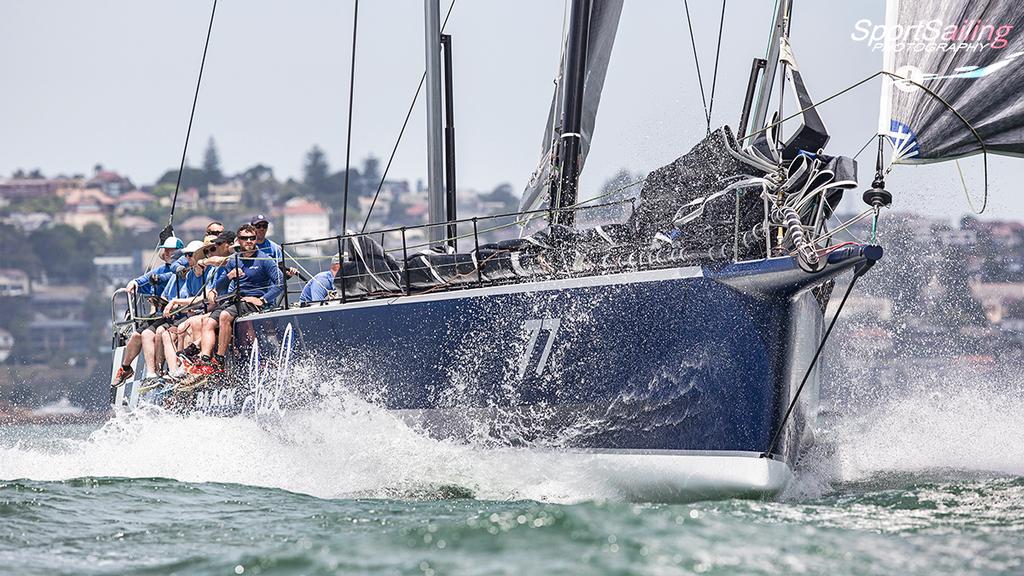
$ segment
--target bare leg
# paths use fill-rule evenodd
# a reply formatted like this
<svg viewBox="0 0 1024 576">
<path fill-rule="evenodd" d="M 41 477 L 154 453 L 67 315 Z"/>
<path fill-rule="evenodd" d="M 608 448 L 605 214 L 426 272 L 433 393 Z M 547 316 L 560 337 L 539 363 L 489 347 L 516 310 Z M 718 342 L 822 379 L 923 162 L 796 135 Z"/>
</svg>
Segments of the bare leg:
<svg viewBox="0 0 1024 576">
<path fill-rule="evenodd" d="M 161 326 L 155 331 L 154 348 L 155 364 L 158 370 L 162 368 L 164 363 L 164 349 L 162 345 L 163 335 L 166 331 L 166 326 Z"/>
<path fill-rule="evenodd" d="M 217 342 L 217 321 L 207 316 L 203 321 L 202 327 L 201 350 L 201 354 L 205 356 L 210 356 Z"/>
<path fill-rule="evenodd" d="M 182 348 L 184 348 L 192 344 L 201 345 L 202 333 L 205 319 L 209 316 L 204 314 L 193 317 L 186 323 L 187 331 L 187 336 L 181 344 Z"/>
<path fill-rule="evenodd" d="M 174 341 L 177 334 L 177 330 L 173 328 L 169 328 L 163 331 L 162 336 L 162 344 L 169 372 L 173 375 L 178 369 L 178 363 Z"/>
<path fill-rule="evenodd" d="M 153 330 L 147 328 L 142 334 L 142 349 L 147 369 L 147 376 L 157 374 L 156 363 L 156 336 Z"/>
<path fill-rule="evenodd" d="M 134 361 L 142 350 L 142 345 L 143 341 L 141 336 L 138 332 L 133 332 L 126 345 L 122 359 L 122 365 L 131 366 Z"/>
<path fill-rule="evenodd" d="M 229 345 L 232 337 L 232 329 L 234 317 L 226 312 L 222 312 L 219 318 L 219 332 L 217 346 L 217 353 L 222 356 L 226 354 Z"/>
</svg>

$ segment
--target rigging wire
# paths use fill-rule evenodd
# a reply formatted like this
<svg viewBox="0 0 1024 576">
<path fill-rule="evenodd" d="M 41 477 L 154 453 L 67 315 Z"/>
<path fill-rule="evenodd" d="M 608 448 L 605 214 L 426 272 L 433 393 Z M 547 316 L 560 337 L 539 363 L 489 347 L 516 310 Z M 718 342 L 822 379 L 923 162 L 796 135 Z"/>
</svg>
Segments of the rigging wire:
<svg viewBox="0 0 1024 576">
<path fill-rule="evenodd" d="M 704 112 L 708 129 L 708 133 L 710 133 L 710 115 L 703 85 L 701 71 L 700 67 L 690 13 L 688 6 L 688 0 L 684 0 L 684 6 L 694 58 L 695 66 L 697 74 L 698 84 L 700 89 Z"/>
<path fill-rule="evenodd" d="M 426 78 L 426 71 L 424 71 L 419 82 L 396 140 L 368 210 L 359 233 L 365 232 L 370 217 L 378 199 L 380 193 L 384 184 L 411 116 L 413 112 Z M 457 0 L 452 0 L 447 11 L 445 18 L 441 26 L 441 32 L 443 32 Z M 342 232 L 344 235 L 345 231 L 343 228 Z"/>
<path fill-rule="evenodd" d="M 351 60 L 350 73 L 350 86 L 347 127 L 346 156 L 346 163 L 344 185 L 342 215 L 342 233 L 345 233 L 347 226 L 348 204 L 349 195 L 352 124 L 354 96 L 356 56 L 359 0 L 354 0 L 354 7 Z"/>
<path fill-rule="evenodd" d="M 708 127 L 708 135 L 711 131 L 711 122 L 713 111 L 714 98 L 716 89 L 717 75 L 721 49 L 721 45 L 724 27 L 724 22 L 727 0 L 723 0 L 720 21 L 713 76 L 707 113 Z"/>
<path fill-rule="evenodd" d="M 202 78 L 214 21 L 217 5 L 217 0 L 213 0 L 211 13 L 199 72 L 187 130 L 174 192 L 172 199 L 169 216 L 168 223 L 164 230 L 161 233 L 162 241 L 165 233 L 167 233 L 167 237 L 173 235 L 173 220 L 177 197 L 180 189 L 181 181 L 192 127 L 201 85 Z"/>
<path fill-rule="evenodd" d="M 856 160 L 859 156 L 871 143 L 875 141 L 879 134 L 872 134 L 867 141 L 851 159 Z"/>
</svg>

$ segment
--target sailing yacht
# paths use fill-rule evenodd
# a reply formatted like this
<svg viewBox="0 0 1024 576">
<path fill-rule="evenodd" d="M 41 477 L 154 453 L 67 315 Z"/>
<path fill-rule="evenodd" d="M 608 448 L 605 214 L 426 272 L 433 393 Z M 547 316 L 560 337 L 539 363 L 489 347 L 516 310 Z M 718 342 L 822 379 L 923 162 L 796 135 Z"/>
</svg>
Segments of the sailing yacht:
<svg viewBox="0 0 1024 576">
<path fill-rule="evenodd" d="M 813 441 L 820 382 L 820 353 L 832 326 L 824 314 L 837 276 L 865 274 L 883 253 L 873 241 L 836 243 L 829 221 L 844 194 L 858 185 L 855 160 L 826 153 L 828 134 L 788 43 L 791 0 L 778 1 L 767 57 L 754 59 L 739 128 L 719 127 L 678 160 L 647 175 L 625 221 L 589 228 L 576 224 L 592 205 L 578 200 L 579 176 L 586 158 L 624 0 L 573 0 L 556 89 L 546 124 L 542 157 L 525 190 L 518 221 L 546 219 L 546 228 L 514 240 L 483 242 L 480 235 L 488 218 L 456 219 L 446 189 L 446 144 L 442 105 L 452 97 L 444 91 L 438 0 L 425 0 L 430 217 L 425 248 L 408 239 L 415 227 L 344 234 L 314 242 L 344 256 L 331 299 L 313 306 L 289 305 L 239 318 L 235 324 L 231 377 L 174 392 L 178 409 L 212 414 L 286 417 L 292 407 L 316 403 L 317 390 L 290 386 L 290 368 L 305 362 L 337 377 L 346 388 L 391 411 L 431 437 L 536 451 L 549 458 L 553 475 L 567 462 L 584 462 L 630 499 L 669 500 L 721 495 L 773 495 L 784 489 L 803 450 Z M 934 148 L 932 113 L 947 120 L 952 107 L 968 127 L 978 118 L 956 104 L 954 83 L 900 75 L 915 55 L 888 46 L 883 81 L 883 121 L 872 187 L 862 195 L 869 208 L 857 218 L 877 219 L 892 197 L 885 189 L 882 140 L 898 141 L 895 160 L 920 161 L 986 151 L 985 129 L 949 129 L 960 145 Z M 913 22 L 938 2 L 890 0 L 890 24 Z M 767 117 L 775 89 L 777 103 L 789 91 L 797 103 L 798 129 L 784 136 L 779 112 Z M 112 387 L 113 405 L 128 410 L 141 402 L 137 381 Z M 133 315 L 115 321 L 114 366 L 118 366 Z M 930 96 L 939 93 L 954 101 L 940 111 Z M 453 237 L 470 227 L 460 240 L 472 250 L 456 251 Z M 964 1 L 946 2 L 971 11 Z"/>
</svg>

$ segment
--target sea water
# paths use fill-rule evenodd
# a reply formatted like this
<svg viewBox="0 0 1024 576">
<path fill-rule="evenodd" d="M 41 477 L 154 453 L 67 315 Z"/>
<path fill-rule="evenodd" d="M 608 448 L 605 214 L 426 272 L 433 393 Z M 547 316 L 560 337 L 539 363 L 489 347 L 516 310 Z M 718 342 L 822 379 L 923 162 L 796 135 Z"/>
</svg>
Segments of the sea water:
<svg viewBox="0 0 1024 576">
<path fill-rule="evenodd" d="M 154 410 L 119 417 L 96 426 L 27 426 L 0 428 L 0 574 L 1024 574 L 1024 389 L 1018 384 L 947 381 L 904 387 L 859 406 L 831 406 L 816 448 L 805 457 L 788 492 L 773 500 L 724 500 L 674 504 L 630 502 L 585 469 L 550 469 L 541 458 L 519 450 L 484 449 L 426 439 L 386 412 L 351 397 L 340 397 L 320 409 L 288 414 L 286 419 L 183 417 Z"/>
</svg>

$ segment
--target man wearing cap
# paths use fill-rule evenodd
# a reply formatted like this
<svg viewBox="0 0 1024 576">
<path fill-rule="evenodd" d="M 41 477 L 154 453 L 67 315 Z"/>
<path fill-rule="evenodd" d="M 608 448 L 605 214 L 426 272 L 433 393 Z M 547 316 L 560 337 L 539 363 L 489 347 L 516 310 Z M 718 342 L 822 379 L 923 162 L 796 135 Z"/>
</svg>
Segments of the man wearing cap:
<svg viewBox="0 0 1024 576">
<path fill-rule="evenodd" d="M 172 236 L 166 239 L 158 248 L 158 255 L 163 263 L 128 283 L 125 288 L 131 294 L 137 293 L 149 296 L 154 302 L 151 313 L 157 312 L 156 302 L 170 280 L 178 270 L 187 265 L 188 260 L 185 256 L 178 257 L 179 251 L 183 246 L 182 240 Z M 116 384 L 120 384 L 131 378 L 134 374 L 132 364 L 144 347 L 151 351 L 155 332 L 151 331 L 149 335 L 143 336 L 154 323 L 162 323 L 163 317 L 137 323 L 135 332 L 126 345 L 121 366 L 116 375 Z M 149 363 L 150 353 L 147 357 L 147 367 Z"/>
<path fill-rule="evenodd" d="M 250 224 L 255 228 L 257 237 L 256 248 L 273 258 L 277 261 L 281 261 L 283 252 L 280 245 L 266 237 L 269 227 L 269 222 L 263 214 L 258 214 L 251 219 Z"/>
<path fill-rule="evenodd" d="M 240 227 L 236 237 L 240 245 L 240 251 L 229 257 L 225 265 L 229 271 L 226 276 L 230 281 L 225 295 L 237 295 L 239 299 L 226 300 L 211 311 L 210 316 L 203 321 L 203 329 L 200 364 L 194 367 L 195 373 L 210 374 L 223 369 L 224 356 L 231 341 L 233 325 L 236 317 L 261 310 L 275 303 L 283 288 L 282 275 L 275 262 L 266 258 L 256 247 L 257 237 L 256 228 L 247 224 Z"/>
<path fill-rule="evenodd" d="M 158 256 L 164 263 L 129 282 L 125 287 L 130 293 L 138 290 L 139 294 L 159 295 L 173 275 L 179 270 L 188 266 L 188 259 L 183 256 L 179 257 L 179 252 L 183 247 L 183 241 L 173 236 L 166 239 L 158 248 Z"/>
<path fill-rule="evenodd" d="M 257 248 L 266 255 L 271 257 L 282 266 L 281 270 L 288 279 L 298 275 L 298 270 L 293 267 L 284 267 L 279 263 L 283 262 L 283 250 L 281 246 L 267 237 L 267 233 L 269 228 L 269 222 L 264 215 L 258 214 L 252 218 L 250 223 L 255 227 L 257 234 Z"/>
<path fill-rule="evenodd" d="M 303 305 L 315 302 L 326 300 L 330 291 L 334 290 L 334 281 L 340 267 L 340 259 L 336 254 L 331 261 L 331 266 L 329 270 L 317 274 L 308 281 L 301 292 L 299 302 Z"/>
<path fill-rule="evenodd" d="M 199 359 L 203 320 L 209 315 L 208 311 L 216 308 L 218 291 L 222 294 L 230 294 L 227 290 L 229 281 L 226 276 L 228 268 L 224 265 L 231 254 L 235 236 L 234 231 L 223 231 L 216 237 L 208 236 L 204 241 L 204 246 L 195 252 L 195 257 L 198 265 L 204 268 L 205 283 L 203 290 L 206 301 L 205 309 L 202 313 L 189 317 L 179 329 L 184 335 L 179 344 L 183 356 L 193 363 Z"/>
<path fill-rule="evenodd" d="M 168 323 L 157 328 L 156 333 L 158 344 L 167 363 L 169 375 L 174 379 L 185 375 L 179 368 L 177 354 L 183 343 L 183 333 L 195 324 L 196 314 L 203 311 L 193 305 L 204 303 L 206 276 L 206 267 L 199 263 L 207 246 L 212 246 L 214 236 L 207 236 L 204 241 L 191 241 L 182 251 L 188 257 L 190 265 L 183 279 L 179 274 L 170 282 L 162 295 L 167 302 L 163 310 L 163 317 L 168 319 Z M 175 312 L 180 308 L 194 307 L 186 312 Z"/>
</svg>

